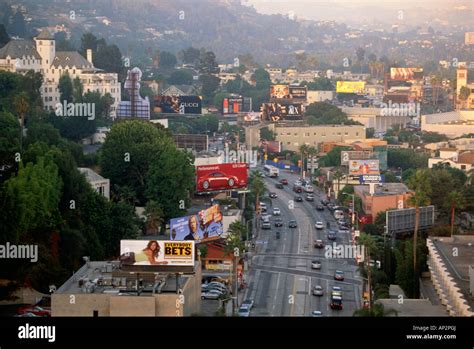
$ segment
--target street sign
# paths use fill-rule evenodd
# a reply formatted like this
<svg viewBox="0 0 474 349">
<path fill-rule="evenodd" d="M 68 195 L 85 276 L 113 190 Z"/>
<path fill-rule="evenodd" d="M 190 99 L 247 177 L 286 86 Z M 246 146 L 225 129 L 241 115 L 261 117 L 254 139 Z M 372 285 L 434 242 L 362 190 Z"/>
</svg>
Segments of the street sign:
<svg viewBox="0 0 474 349">
<path fill-rule="evenodd" d="M 238 191 L 238 194 L 243 194 L 252 192 L 249 190 L 241 190 L 243 191 Z"/>
<path fill-rule="evenodd" d="M 359 176 L 359 180 L 360 184 L 379 183 L 384 183 L 385 178 L 383 174 L 381 176 L 380 174 L 376 175 L 371 175 L 365 174 L 367 175 L 361 175 Z"/>
</svg>

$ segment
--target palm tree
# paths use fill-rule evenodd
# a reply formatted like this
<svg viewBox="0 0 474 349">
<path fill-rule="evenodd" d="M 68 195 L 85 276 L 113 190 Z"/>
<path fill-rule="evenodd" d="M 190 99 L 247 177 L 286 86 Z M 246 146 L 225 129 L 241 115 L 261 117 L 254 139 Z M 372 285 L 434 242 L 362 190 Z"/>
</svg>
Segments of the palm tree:
<svg viewBox="0 0 474 349">
<path fill-rule="evenodd" d="M 438 88 L 440 85 L 442 80 L 439 76 L 435 75 L 431 77 L 430 81 L 432 88 L 432 93 L 433 104 L 438 105 Z"/>
<path fill-rule="evenodd" d="M 362 232 L 358 240 L 358 244 L 364 247 L 364 260 L 366 263 L 368 289 L 369 299 L 369 312 L 372 305 L 372 291 L 371 268 L 370 263 L 372 251 L 374 253 L 376 249 L 376 245 L 375 241 L 371 235 Z"/>
<path fill-rule="evenodd" d="M 414 275 L 416 279 L 417 275 L 416 271 L 417 267 L 417 248 L 418 232 L 420 217 L 420 207 L 429 205 L 431 192 L 432 192 L 427 170 L 425 169 L 418 169 L 412 177 L 411 176 L 408 183 L 410 188 L 414 190 L 414 192 L 408 200 L 409 204 L 415 206 L 415 223 L 413 239 L 413 265 Z M 417 284 L 415 280 L 414 285 Z"/>
<path fill-rule="evenodd" d="M 255 199 L 255 210 L 258 214 L 260 211 L 260 204 L 259 204 L 263 196 L 267 189 L 266 188 L 265 183 L 263 180 L 262 174 L 259 172 L 255 171 L 251 173 L 249 180 L 250 185 L 251 189 L 250 189 L 252 194 Z"/>
<path fill-rule="evenodd" d="M 165 215 L 160 204 L 153 200 L 149 200 L 145 206 L 144 215 L 146 216 L 145 231 L 145 235 L 154 235 L 158 234 L 163 223 Z"/>
<path fill-rule="evenodd" d="M 451 212 L 450 234 L 453 235 L 454 228 L 455 212 L 456 208 L 463 208 L 465 203 L 464 197 L 461 192 L 457 191 L 454 191 L 450 193 L 449 192 L 446 203 Z"/>
<path fill-rule="evenodd" d="M 459 96 L 459 100 L 463 101 L 462 102 L 462 108 L 464 107 L 466 102 L 470 95 L 470 89 L 465 86 L 462 86 L 460 90 Z"/>
<path fill-rule="evenodd" d="M 304 164 L 305 157 L 308 153 L 309 146 L 306 144 L 302 144 L 299 148 L 299 149 L 301 156 L 301 175 L 303 178 Z"/>
<path fill-rule="evenodd" d="M 337 181 L 337 193 L 336 191 L 335 196 L 337 199 L 337 195 L 340 189 L 340 180 L 344 177 L 343 173 L 339 170 L 336 170 L 333 174 L 333 179 Z"/>
<path fill-rule="evenodd" d="M 312 180 L 312 176 L 314 171 L 313 164 L 314 166 L 313 160 L 315 155 L 316 156 L 318 154 L 318 150 L 315 147 L 311 146 L 309 146 L 307 152 L 310 158 L 311 164 L 311 170 L 310 175 Z"/>
</svg>

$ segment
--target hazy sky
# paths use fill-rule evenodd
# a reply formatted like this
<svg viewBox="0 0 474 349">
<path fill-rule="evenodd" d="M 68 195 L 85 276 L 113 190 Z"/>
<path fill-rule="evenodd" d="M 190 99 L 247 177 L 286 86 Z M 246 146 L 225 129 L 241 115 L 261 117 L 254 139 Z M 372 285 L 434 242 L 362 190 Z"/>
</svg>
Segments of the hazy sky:
<svg viewBox="0 0 474 349">
<path fill-rule="evenodd" d="M 464 5 L 465 10 L 474 11 L 474 0 L 241 0 L 241 4 L 249 4 L 254 6 L 259 13 L 272 14 L 278 13 L 287 15 L 292 13 L 300 18 L 319 20 L 330 20 L 356 22 L 366 21 L 371 22 L 385 22 L 396 21 L 400 10 L 406 10 L 411 18 L 418 18 L 423 19 L 426 15 L 431 14 L 438 17 L 442 17 L 444 13 L 462 9 Z"/>
</svg>

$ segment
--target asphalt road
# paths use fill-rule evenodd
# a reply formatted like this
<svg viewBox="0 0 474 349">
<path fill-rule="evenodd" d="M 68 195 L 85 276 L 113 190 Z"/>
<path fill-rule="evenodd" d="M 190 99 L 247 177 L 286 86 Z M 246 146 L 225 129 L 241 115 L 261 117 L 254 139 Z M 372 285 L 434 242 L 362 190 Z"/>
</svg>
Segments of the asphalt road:
<svg viewBox="0 0 474 349">
<path fill-rule="evenodd" d="M 273 226 L 274 217 L 271 218 L 272 226 L 271 230 L 261 230 L 256 240 L 256 250 L 251 258 L 248 287 L 244 297 L 253 299 L 255 303 L 250 316 L 310 316 L 312 311 L 317 310 L 322 311 L 324 316 L 351 316 L 355 310 L 361 307 L 361 279 L 357 271 L 357 266 L 352 258 L 325 258 L 325 249 L 317 249 L 313 247 L 314 240 L 321 239 L 327 244 L 331 243 L 326 236 L 326 229 L 316 231 L 314 226 L 317 221 L 322 221 L 326 228 L 326 222 L 331 222 L 331 228 L 337 230 L 337 223 L 328 210 L 316 211 L 315 205 L 319 203 L 324 194 L 315 189 L 315 202 L 294 202 L 295 195 L 305 197 L 305 193 L 297 194 L 293 192 L 292 187 L 299 175 L 286 173 L 281 171 L 277 179 L 265 178 L 268 190 L 277 193 L 278 198 L 273 199 L 268 211 L 271 215 L 273 206 L 280 208 L 284 226 L 279 228 Z M 332 286 L 340 286 L 343 291 L 343 310 L 331 310 L 329 306 Z M 351 244 L 350 232 L 345 233 L 338 233 L 336 243 L 347 245 Z M 312 288 L 316 285 L 321 285 L 324 290 L 324 296 L 312 296 Z M 283 189 L 275 189 L 275 185 L 281 178 L 288 178 L 289 184 Z M 337 281 L 333 278 L 335 270 L 344 270 L 345 281 Z M 311 262 L 314 258 L 322 262 L 321 270 L 311 269 Z M 294 218 L 298 224 L 298 228 L 289 228 L 287 222 Z M 281 232 L 280 240 L 276 238 L 277 230 Z"/>
</svg>

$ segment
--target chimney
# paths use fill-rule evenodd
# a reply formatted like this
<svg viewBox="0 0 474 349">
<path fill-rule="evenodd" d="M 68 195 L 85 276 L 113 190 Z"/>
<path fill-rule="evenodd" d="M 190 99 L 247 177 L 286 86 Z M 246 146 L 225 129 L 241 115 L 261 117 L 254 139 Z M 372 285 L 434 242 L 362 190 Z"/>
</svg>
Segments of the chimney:
<svg viewBox="0 0 474 349">
<path fill-rule="evenodd" d="M 92 55 L 92 51 L 91 49 L 87 49 L 87 61 L 91 63 L 92 64 L 93 64 Z"/>
</svg>

